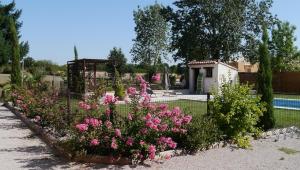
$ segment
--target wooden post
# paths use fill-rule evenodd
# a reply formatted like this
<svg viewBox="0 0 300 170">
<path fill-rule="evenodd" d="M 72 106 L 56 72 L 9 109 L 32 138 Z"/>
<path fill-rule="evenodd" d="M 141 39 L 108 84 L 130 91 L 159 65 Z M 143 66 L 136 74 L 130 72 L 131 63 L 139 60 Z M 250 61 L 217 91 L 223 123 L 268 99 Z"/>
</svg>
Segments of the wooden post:
<svg viewBox="0 0 300 170">
<path fill-rule="evenodd" d="M 211 95 L 208 91 L 207 96 L 207 114 L 211 113 L 210 112 L 209 103 L 211 96 Z"/>
</svg>

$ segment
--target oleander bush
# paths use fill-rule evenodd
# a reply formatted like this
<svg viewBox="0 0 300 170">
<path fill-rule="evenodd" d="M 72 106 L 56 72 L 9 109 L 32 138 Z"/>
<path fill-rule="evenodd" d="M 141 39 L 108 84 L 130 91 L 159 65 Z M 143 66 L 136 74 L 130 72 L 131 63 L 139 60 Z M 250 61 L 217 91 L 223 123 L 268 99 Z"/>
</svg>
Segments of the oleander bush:
<svg viewBox="0 0 300 170">
<path fill-rule="evenodd" d="M 125 116 L 116 112 L 116 107 L 117 97 L 106 95 L 103 100 L 99 103 L 98 99 L 92 97 L 78 103 L 78 111 L 73 113 L 71 118 L 68 113 L 66 105 L 62 102 L 57 93 L 50 91 L 44 91 L 40 88 L 32 89 L 19 88 L 12 93 L 13 101 L 27 117 L 32 119 L 36 123 L 43 127 L 51 128 L 59 134 L 64 135 L 67 139 L 61 144 L 74 153 L 78 154 L 99 155 L 111 155 L 117 157 L 129 157 L 134 160 L 141 161 L 148 159 L 154 159 L 159 152 L 171 149 L 175 149 L 179 146 L 182 147 L 183 141 L 186 137 L 190 123 L 191 125 L 192 116 L 186 114 L 178 107 L 171 108 L 166 104 L 158 104 L 150 102 L 150 96 L 145 92 L 149 84 L 141 77 L 137 77 L 137 81 L 140 82 L 139 88 L 129 87 L 127 93 L 129 98 L 126 102 L 130 108 L 130 112 Z M 166 156 L 167 160 L 170 157 Z"/>
</svg>

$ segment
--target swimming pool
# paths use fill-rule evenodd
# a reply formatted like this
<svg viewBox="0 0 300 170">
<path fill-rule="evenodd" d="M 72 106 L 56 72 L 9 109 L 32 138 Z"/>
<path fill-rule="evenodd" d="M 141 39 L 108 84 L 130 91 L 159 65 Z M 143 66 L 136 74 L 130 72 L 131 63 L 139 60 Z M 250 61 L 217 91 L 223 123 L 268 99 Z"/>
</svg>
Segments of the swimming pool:
<svg viewBox="0 0 300 170">
<path fill-rule="evenodd" d="M 273 103 L 275 108 L 279 108 L 293 110 L 300 110 L 300 98 L 299 100 L 295 99 L 290 99 L 278 98 L 274 98 Z"/>
</svg>

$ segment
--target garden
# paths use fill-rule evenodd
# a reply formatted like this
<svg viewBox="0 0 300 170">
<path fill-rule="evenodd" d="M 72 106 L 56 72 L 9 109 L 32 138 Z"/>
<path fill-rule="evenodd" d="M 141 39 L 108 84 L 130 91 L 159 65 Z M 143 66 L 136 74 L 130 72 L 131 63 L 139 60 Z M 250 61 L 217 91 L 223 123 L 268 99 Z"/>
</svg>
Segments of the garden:
<svg viewBox="0 0 300 170">
<path fill-rule="evenodd" d="M 212 145 L 221 141 L 243 148 L 251 146 L 250 141 L 253 137 L 258 138 L 263 131 L 258 124 L 263 113 L 266 109 L 265 104 L 260 102 L 260 97 L 250 95 L 251 86 L 245 85 L 224 83 L 220 92 L 213 94 L 214 99 L 207 102 L 200 101 L 180 100 L 161 102 L 152 102 L 150 96 L 146 91 L 149 84 L 139 75 L 136 79 L 140 86 L 130 87 L 126 89 L 125 103 L 118 103 L 118 96 L 108 95 L 97 92 L 83 100 L 77 99 L 72 99 L 70 108 L 68 108 L 66 97 L 53 89 L 47 87 L 42 83 L 31 84 L 27 86 L 15 88 L 7 96 L 7 101 L 12 101 L 12 105 L 29 121 L 40 128 L 47 135 L 51 137 L 52 143 L 63 150 L 65 154 L 69 155 L 69 159 L 81 162 L 98 162 L 104 158 L 95 159 L 99 156 L 106 156 L 110 161 L 99 163 L 123 164 L 142 163 L 146 160 L 163 160 L 170 159 L 174 154 L 164 154 L 164 151 L 180 150 L 184 153 L 194 153 L 200 150 L 208 149 Z M 299 111 L 288 113 L 275 109 L 276 127 L 298 126 Z"/>
</svg>

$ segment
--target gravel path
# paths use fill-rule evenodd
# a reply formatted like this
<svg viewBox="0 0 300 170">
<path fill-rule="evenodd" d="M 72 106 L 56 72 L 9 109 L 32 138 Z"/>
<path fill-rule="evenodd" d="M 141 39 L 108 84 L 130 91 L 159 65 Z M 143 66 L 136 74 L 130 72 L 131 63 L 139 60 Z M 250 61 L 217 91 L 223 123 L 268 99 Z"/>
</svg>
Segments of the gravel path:
<svg viewBox="0 0 300 170">
<path fill-rule="evenodd" d="M 300 151 L 300 139 L 296 136 L 292 137 L 288 137 L 284 140 L 282 136 L 279 141 L 274 142 L 275 137 L 252 142 L 254 148 L 246 150 L 229 147 L 213 149 L 193 155 L 178 156 L 162 163 L 153 162 L 145 165 L 140 165 L 136 167 L 130 166 L 118 166 L 96 165 L 84 165 L 65 161 L 51 154 L 50 149 L 38 138 L 34 136 L 30 130 L 25 127 L 23 123 L 4 107 L 0 106 L 0 163 L 1 161 L 0 169 L 73 169 L 98 169 L 102 168 L 109 169 L 129 169 L 133 168 L 140 169 L 223 169 L 244 169 L 300 169 L 300 153 L 288 154 L 278 150 L 279 148 L 284 147 Z"/>
</svg>

